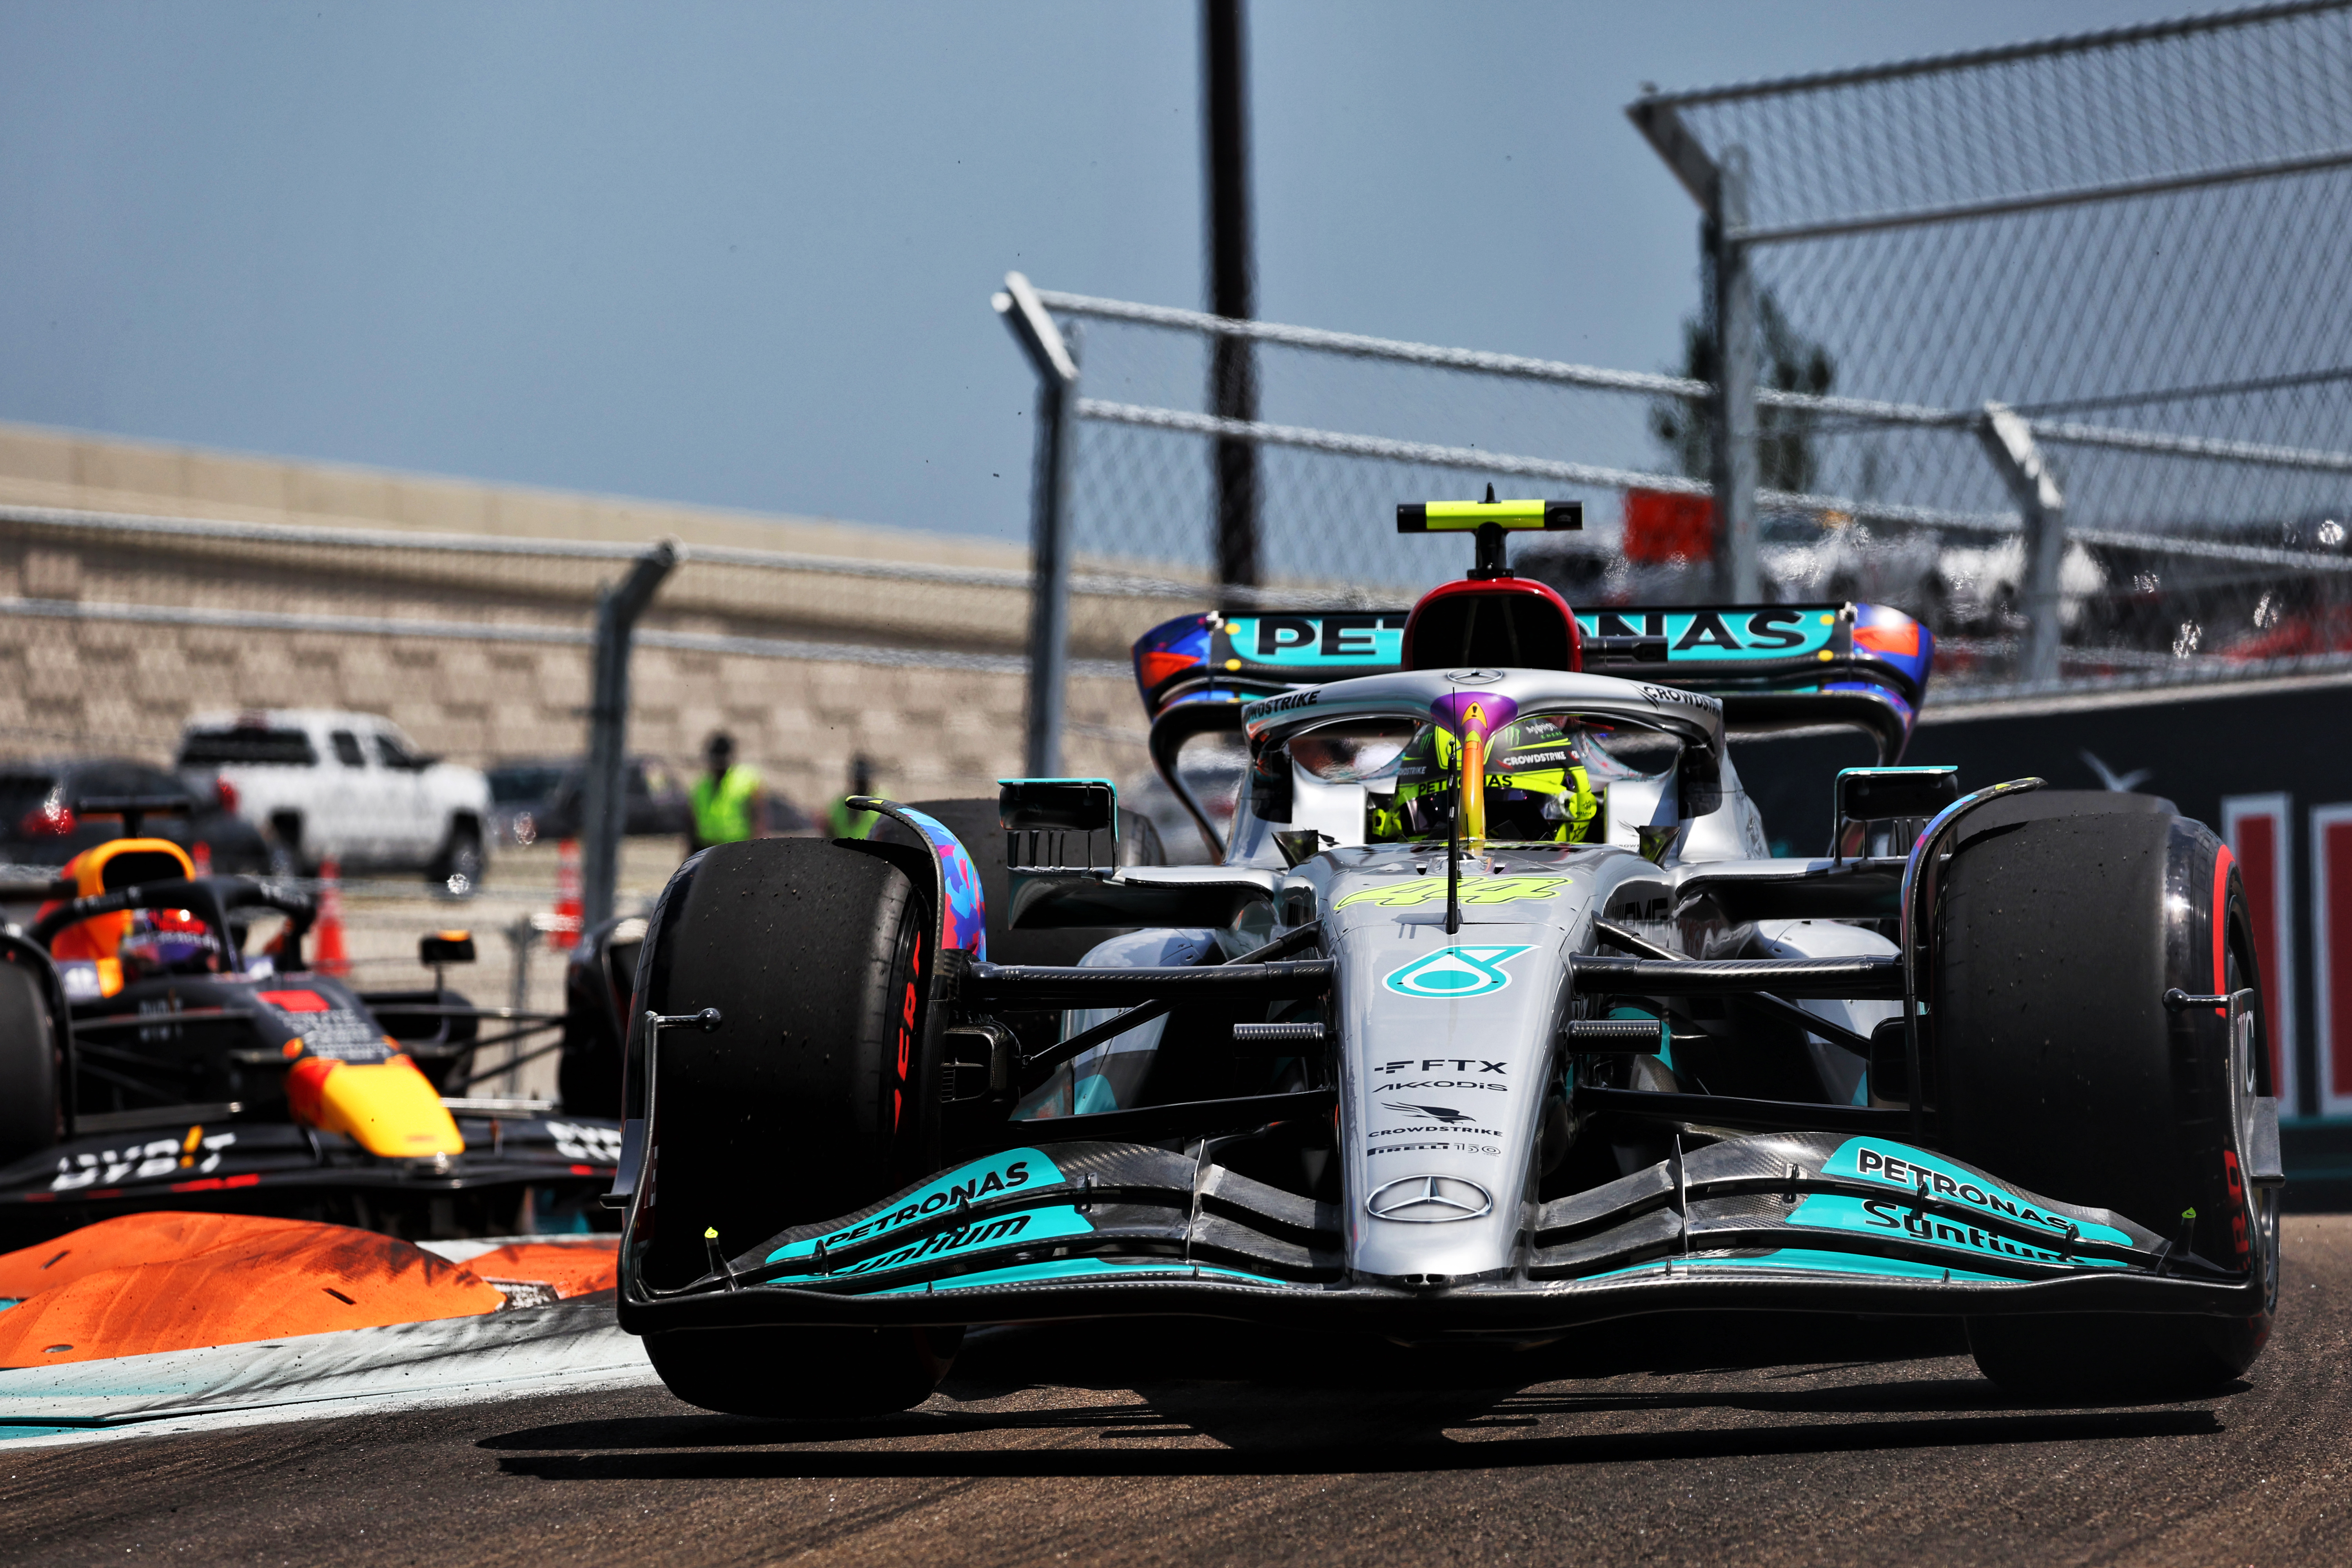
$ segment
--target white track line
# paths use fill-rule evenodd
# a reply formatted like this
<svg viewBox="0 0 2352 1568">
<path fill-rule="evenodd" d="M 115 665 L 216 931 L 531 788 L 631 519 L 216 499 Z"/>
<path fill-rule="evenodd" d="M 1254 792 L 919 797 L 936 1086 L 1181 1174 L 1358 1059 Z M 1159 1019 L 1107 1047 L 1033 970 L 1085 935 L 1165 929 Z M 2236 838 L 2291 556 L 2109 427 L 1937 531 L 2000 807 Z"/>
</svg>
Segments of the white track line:
<svg viewBox="0 0 2352 1568">
<path fill-rule="evenodd" d="M 459 1405 L 538 1394 L 652 1385 L 658 1382 L 637 1340 L 618 1329 L 609 1294 L 550 1306 L 443 1321 L 336 1331 L 267 1342 L 0 1371 L 0 1447 L 12 1448 Z"/>
</svg>

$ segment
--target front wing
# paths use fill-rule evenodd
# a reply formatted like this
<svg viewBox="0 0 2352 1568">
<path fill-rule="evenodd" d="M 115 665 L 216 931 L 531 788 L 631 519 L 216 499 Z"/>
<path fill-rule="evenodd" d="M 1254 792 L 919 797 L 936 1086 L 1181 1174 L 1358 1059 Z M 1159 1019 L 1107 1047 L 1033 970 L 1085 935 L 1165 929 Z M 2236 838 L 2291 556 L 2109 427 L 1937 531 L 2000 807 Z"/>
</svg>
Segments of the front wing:
<svg viewBox="0 0 2352 1568">
<path fill-rule="evenodd" d="M 1401 1334 L 1528 1333 L 1655 1310 L 1717 1309 L 1961 1315 L 2104 1310 L 2251 1317 L 2263 1310 L 2260 1279 L 2217 1267 L 2122 1216 L 2043 1199 L 1930 1152 L 1874 1136 L 1776 1133 L 1726 1140 L 1585 1193 L 1528 1208 L 1519 1267 L 1505 1276 L 1397 1280 L 1349 1277 L 1344 1226 L 1376 1223 L 1261 1184 L 1197 1154 L 1125 1142 L 1071 1142 L 1013 1150 L 971 1162 L 838 1221 L 793 1228 L 668 1289 L 645 1280 L 641 1268 L 655 1215 L 635 1212 L 623 1250 L 620 1320 L 633 1332 L 746 1325 L 933 1325 L 1175 1312 L 1296 1324 L 1346 1319 L 1365 1329 Z"/>
</svg>

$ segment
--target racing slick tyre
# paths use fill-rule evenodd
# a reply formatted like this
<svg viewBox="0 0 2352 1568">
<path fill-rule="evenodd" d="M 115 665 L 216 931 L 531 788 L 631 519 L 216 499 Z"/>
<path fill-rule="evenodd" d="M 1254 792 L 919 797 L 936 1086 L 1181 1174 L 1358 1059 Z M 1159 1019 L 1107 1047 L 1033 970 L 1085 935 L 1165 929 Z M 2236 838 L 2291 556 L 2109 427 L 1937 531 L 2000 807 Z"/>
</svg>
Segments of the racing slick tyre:
<svg viewBox="0 0 2352 1568">
<path fill-rule="evenodd" d="M 12 962 L 0 962 L 0 1165 L 5 1165 L 55 1145 L 61 1134 L 60 1067 L 49 1005 L 40 979 L 25 962 L 11 953 Z"/>
<path fill-rule="evenodd" d="M 1112 927 L 1012 931 L 1005 921 L 1010 906 L 1009 880 L 1005 859 L 1006 839 L 995 798 L 912 802 L 912 807 L 934 818 L 954 834 L 969 854 L 980 877 L 987 917 L 988 957 L 994 963 L 1013 964 L 1076 965 L 1094 947 L 1120 932 Z M 1166 864 L 1163 847 L 1151 819 L 1121 806 L 1118 811 L 1118 847 L 1120 866 Z"/>
<path fill-rule="evenodd" d="M 761 839 L 715 847 L 702 854 L 659 945 L 649 1005 L 668 1013 L 717 1007 L 723 1020 L 713 1032 L 666 1035 L 654 1091 L 665 1140 L 658 1152 L 657 1213 L 645 1272 L 656 1285 L 674 1289 L 707 1271 L 706 1228 L 731 1258 L 787 1227 L 852 1212 L 927 1173 L 937 1163 L 939 1047 L 928 1016 L 933 923 L 927 900 L 884 855 L 851 845 L 808 839 Z M 919 1405 L 949 1369 L 962 1330 L 749 1327 L 665 1331 L 646 1336 L 648 1357 L 670 1391 L 688 1403 L 733 1415 L 814 1417 L 882 1414 Z"/>
<path fill-rule="evenodd" d="M 1984 1316 L 1968 1320 L 1970 1346 L 1982 1372 L 2008 1390 L 2026 1395 L 2158 1397 L 2211 1392 L 2251 1365 L 2268 1336 L 2278 1288 L 2278 1198 L 2241 1180 L 2254 1096 L 2271 1092 L 2265 1021 L 2239 1039 L 2211 1008 L 2168 1011 L 2167 989 L 2202 994 L 2259 986 L 2250 918 L 2231 856 L 2210 831 L 2147 796 L 2049 794 L 1990 805 L 1969 821 L 1945 872 L 1931 977 L 1937 1116 L 1949 1152 L 2053 1199 L 2109 1209 L 2171 1238 L 2186 1229 L 2190 1251 L 2224 1268 L 2256 1271 L 2265 1283 L 2263 1310 L 2246 1318 L 2107 1314 Z"/>
</svg>

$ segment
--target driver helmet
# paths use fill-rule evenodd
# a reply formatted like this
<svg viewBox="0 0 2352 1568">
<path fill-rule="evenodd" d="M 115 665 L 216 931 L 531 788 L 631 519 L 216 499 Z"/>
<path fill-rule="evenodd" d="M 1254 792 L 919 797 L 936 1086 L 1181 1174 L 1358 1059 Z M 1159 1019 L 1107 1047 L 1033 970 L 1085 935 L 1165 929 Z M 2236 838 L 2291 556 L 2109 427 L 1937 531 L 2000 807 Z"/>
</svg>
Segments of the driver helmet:
<svg viewBox="0 0 2352 1568">
<path fill-rule="evenodd" d="M 1486 838 L 1497 841 L 1583 843 L 1599 842 L 1603 831 L 1601 810 L 1608 784 L 1594 785 L 1582 751 L 1589 722 L 1571 716 L 1537 714 L 1517 719 L 1496 731 L 1488 744 L 1485 784 Z M 1451 730 L 1432 721 L 1421 726 L 1398 760 L 1396 794 L 1387 801 L 1372 800 L 1369 837 L 1373 842 L 1444 838 L 1449 829 L 1461 744 Z"/>
<path fill-rule="evenodd" d="M 142 910 L 131 911 L 131 926 L 119 942 L 118 952 L 127 976 L 210 972 L 221 949 L 217 938 L 193 911 L 185 910 Z"/>
</svg>

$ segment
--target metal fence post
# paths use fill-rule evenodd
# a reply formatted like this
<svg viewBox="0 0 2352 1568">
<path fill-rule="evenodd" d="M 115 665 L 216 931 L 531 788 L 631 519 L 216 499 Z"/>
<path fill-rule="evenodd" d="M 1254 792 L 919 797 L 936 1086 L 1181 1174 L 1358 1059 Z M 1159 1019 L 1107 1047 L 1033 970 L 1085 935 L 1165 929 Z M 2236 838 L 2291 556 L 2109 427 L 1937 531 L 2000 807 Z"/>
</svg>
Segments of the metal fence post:
<svg viewBox="0 0 2352 1568">
<path fill-rule="evenodd" d="M 625 825 L 625 751 L 631 644 L 635 624 L 678 559 L 676 542 L 665 540 L 638 558 L 627 577 L 617 584 L 606 584 L 598 591 L 588 754 L 583 795 L 583 925 L 589 929 L 612 917 L 615 900 L 620 845 Z"/>
<path fill-rule="evenodd" d="M 1732 603 L 1757 603 L 1762 598 L 1756 510 L 1759 458 L 1755 388 L 1759 355 L 1757 309 L 1746 241 L 1748 158 L 1744 147 L 1727 147 L 1717 165 L 1703 233 L 1708 265 L 1717 365 L 1710 475 L 1716 507 L 1716 562 L 1717 594 Z"/>
<path fill-rule="evenodd" d="M 1033 475 L 1033 573 L 1024 768 L 1028 777 L 1048 777 L 1059 774 L 1068 658 L 1069 552 L 1067 535 L 1068 474 L 1077 402 L 1077 365 L 1058 329 L 1024 275 L 1013 271 L 991 301 L 1030 358 L 1038 378 L 1037 445 Z"/>
<path fill-rule="evenodd" d="M 1988 401 L 1977 434 L 2019 508 L 2024 530 L 2024 559 L 2020 597 L 2028 627 L 2020 678 L 2026 682 L 2054 681 L 2059 676 L 2063 629 L 2061 575 L 2065 549 L 2064 503 L 2063 494 L 2035 441 L 2030 423 L 2005 405 Z"/>
<path fill-rule="evenodd" d="M 1245 12 L 1242 0 L 1202 0 L 1204 154 L 1210 311 L 1227 319 L 1248 320 L 1255 316 Z M 1260 584 L 1260 457 L 1255 442 L 1222 436 L 1213 444 L 1214 505 L 1213 554 L 1219 584 L 1252 587 Z M 1258 419 L 1258 392 L 1255 344 L 1246 338 L 1217 333 L 1210 342 L 1209 411 L 1219 417 L 1254 423 Z"/>
</svg>

